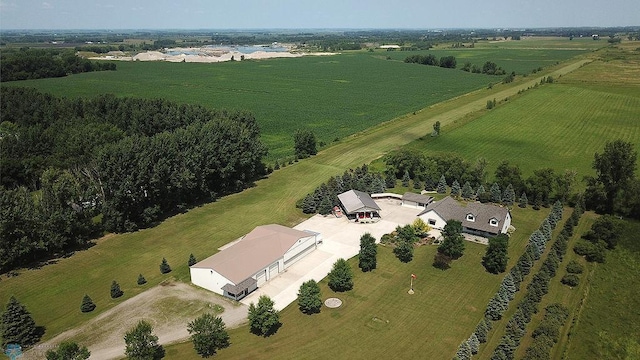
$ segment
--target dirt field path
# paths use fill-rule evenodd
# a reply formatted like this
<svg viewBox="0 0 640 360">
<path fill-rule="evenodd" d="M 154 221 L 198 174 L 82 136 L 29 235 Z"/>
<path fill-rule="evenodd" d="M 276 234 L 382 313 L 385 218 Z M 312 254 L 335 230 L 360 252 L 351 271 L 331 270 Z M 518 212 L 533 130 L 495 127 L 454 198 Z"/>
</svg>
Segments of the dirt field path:
<svg viewBox="0 0 640 360">
<path fill-rule="evenodd" d="M 228 328 L 236 327 L 246 322 L 248 310 L 247 306 L 228 301 L 210 292 L 179 282 L 164 283 L 127 300 L 77 328 L 67 331 L 40 345 L 39 349 L 45 349 L 56 345 L 65 340 L 72 340 L 87 346 L 91 352 L 91 359 L 117 359 L 123 357 L 125 348 L 124 337 L 125 333 L 139 321 L 144 319 L 152 324 L 161 344 L 167 344 L 182 341 L 188 338 L 187 323 L 203 313 L 208 312 L 219 314 Z M 32 358 L 41 358 L 37 356 Z"/>
</svg>

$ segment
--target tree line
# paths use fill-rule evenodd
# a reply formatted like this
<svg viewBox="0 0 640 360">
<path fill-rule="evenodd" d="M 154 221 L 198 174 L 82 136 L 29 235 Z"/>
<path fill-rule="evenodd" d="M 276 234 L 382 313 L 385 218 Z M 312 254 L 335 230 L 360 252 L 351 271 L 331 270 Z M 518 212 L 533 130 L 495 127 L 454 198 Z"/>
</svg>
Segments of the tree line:
<svg viewBox="0 0 640 360">
<path fill-rule="evenodd" d="M 4 271 L 76 246 L 84 245 L 101 230 L 122 232 L 150 226 L 168 214 L 183 210 L 195 204 L 214 200 L 220 195 L 241 190 L 266 172 L 261 159 L 268 153 L 266 147 L 260 142 L 257 122 L 250 113 L 211 110 L 200 106 L 180 105 L 163 100 L 127 99 L 107 95 L 94 98 L 73 100 L 58 98 L 29 89 L 2 88 L 2 107 L 3 121 L 0 125 L 1 151 L 0 161 L 2 216 L 0 230 L 0 268 Z M 100 224 L 93 221 L 100 213 L 102 217 Z"/>
<path fill-rule="evenodd" d="M 0 72 L 2 75 L 0 81 L 4 82 L 9 81 L 58 77 L 62 77 L 72 74 L 95 71 L 116 70 L 116 64 L 112 62 L 101 62 L 91 61 L 76 55 L 73 50 L 65 49 L 35 49 L 23 48 L 15 51 L 9 50 L 4 50 L 0 56 Z"/>
</svg>

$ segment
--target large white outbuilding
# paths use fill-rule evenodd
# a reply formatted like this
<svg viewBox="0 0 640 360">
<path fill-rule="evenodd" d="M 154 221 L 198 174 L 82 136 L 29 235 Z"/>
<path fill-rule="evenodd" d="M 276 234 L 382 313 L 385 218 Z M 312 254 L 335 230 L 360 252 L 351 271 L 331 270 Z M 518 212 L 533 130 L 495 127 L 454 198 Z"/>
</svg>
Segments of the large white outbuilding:
<svg viewBox="0 0 640 360">
<path fill-rule="evenodd" d="M 191 280 L 194 284 L 219 294 L 237 300 L 244 297 L 309 253 L 317 248 L 318 244 L 321 240 L 320 234 L 309 231 L 301 231 L 275 224 L 271 224 L 257 227 L 234 243 L 215 254 L 197 263 L 190 267 Z"/>
</svg>

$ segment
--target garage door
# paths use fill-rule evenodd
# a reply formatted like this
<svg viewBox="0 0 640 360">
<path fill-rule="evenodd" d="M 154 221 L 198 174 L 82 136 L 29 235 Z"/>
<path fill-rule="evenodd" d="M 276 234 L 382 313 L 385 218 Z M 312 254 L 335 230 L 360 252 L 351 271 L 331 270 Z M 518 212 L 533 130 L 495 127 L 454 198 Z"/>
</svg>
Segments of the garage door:
<svg viewBox="0 0 640 360">
<path fill-rule="evenodd" d="M 269 278 L 273 278 L 273 277 L 277 276 L 278 272 L 278 263 L 274 263 L 269 269 Z"/>
<path fill-rule="evenodd" d="M 263 270 L 258 274 L 256 278 L 257 284 L 258 287 L 265 283 L 266 281 L 266 270 Z"/>
</svg>

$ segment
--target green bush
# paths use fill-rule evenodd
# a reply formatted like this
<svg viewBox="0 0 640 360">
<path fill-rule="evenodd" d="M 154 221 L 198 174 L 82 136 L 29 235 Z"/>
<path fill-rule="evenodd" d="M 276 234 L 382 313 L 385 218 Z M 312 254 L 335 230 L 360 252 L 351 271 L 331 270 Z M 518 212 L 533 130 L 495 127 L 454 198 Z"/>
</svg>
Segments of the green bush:
<svg viewBox="0 0 640 360">
<path fill-rule="evenodd" d="M 574 287 L 578 285 L 579 283 L 579 278 L 577 275 L 573 274 L 566 274 L 561 280 L 562 283 L 569 286 Z"/>
<path fill-rule="evenodd" d="M 584 268 L 579 262 L 575 260 L 571 260 L 567 265 L 565 270 L 569 273 L 574 274 L 580 274 L 583 272 Z"/>
</svg>

